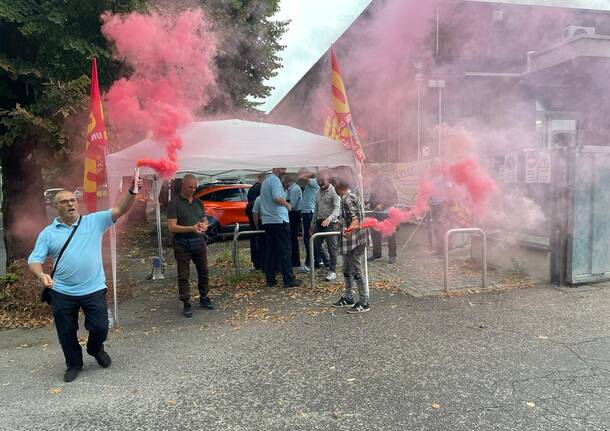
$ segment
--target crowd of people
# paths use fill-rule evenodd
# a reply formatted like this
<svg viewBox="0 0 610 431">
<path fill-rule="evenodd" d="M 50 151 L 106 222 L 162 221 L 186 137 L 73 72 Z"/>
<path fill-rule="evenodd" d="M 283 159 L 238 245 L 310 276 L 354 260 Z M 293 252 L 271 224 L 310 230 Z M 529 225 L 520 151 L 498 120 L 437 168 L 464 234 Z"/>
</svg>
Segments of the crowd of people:
<svg viewBox="0 0 610 431">
<path fill-rule="evenodd" d="M 251 239 L 251 258 L 254 268 L 264 271 L 267 287 L 276 286 L 276 274 L 281 273 L 284 288 L 300 287 L 304 282 L 294 274 L 311 272 L 310 239 L 315 232 L 338 232 L 342 234 L 319 237 L 314 242 L 314 268 L 326 270 L 325 279 L 330 282 L 337 279 L 337 258 L 340 251 L 343 255 L 343 270 L 346 289 L 343 297 L 333 305 L 337 307 L 350 306 L 349 312 L 359 312 L 368 311 L 368 288 L 363 272 L 367 231 L 358 229 L 364 217 L 364 208 L 352 192 L 348 183 L 341 179 L 330 179 L 328 172 L 314 173 L 305 168 L 300 169 L 295 177 L 286 175 L 286 168 L 274 168 L 266 178 L 259 177 L 248 193 L 247 213 L 252 214 L 252 226 L 266 233 Z M 357 283 L 360 294 L 358 302 L 352 300 L 352 283 Z M 302 231 L 305 260 L 301 262 L 299 238 L 299 231 Z"/>
<path fill-rule="evenodd" d="M 331 179 L 327 172 L 314 173 L 302 167 L 295 176 L 286 176 L 286 168 L 274 168 L 270 175 L 261 174 L 249 190 L 246 211 L 253 227 L 263 230 L 265 234 L 254 237 L 251 241 L 252 266 L 264 272 L 268 287 L 277 286 L 276 275 L 281 274 L 283 289 L 302 286 L 303 281 L 295 276 L 295 272 L 306 273 L 311 272 L 310 239 L 315 232 L 337 232 L 341 234 L 316 238 L 314 245 L 314 268 L 326 268 L 326 281 L 337 280 L 337 254 L 341 252 L 343 263 L 344 292 L 332 307 L 346 307 L 348 313 L 362 313 L 369 310 L 369 290 L 364 270 L 369 229 L 361 229 L 360 225 L 364 219 L 364 208 L 361 201 L 352 191 L 348 182 L 340 177 Z M 51 303 L 56 328 L 67 366 L 64 376 L 66 382 L 75 380 L 83 365 L 82 350 L 77 339 L 79 309 L 84 311 L 86 328 L 89 332 L 87 351 L 104 368 L 110 367 L 111 359 L 103 348 L 108 332 L 108 314 L 105 279 L 102 262 L 101 241 L 103 233 L 131 208 L 136 198 L 132 185 L 114 208 L 80 216 L 77 199 L 72 191 L 62 190 L 56 194 L 54 204 L 58 217 L 41 232 L 28 261 L 30 269 L 43 284 L 43 299 Z M 194 175 L 188 174 L 183 177 L 180 190 L 169 203 L 167 209 L 167 226 L 172 235 L 172 244 L 177 267 L 178 295 L 183 304 L 182 313 L 186 318 L 193 315 L 189 282 L 190 262 L 196 266 L 200 308 L 211 310 L 215 309 L 209 297 L 209 279 L 205 233 L 209 226 L 203 205 L 194 196 L 198 183 Z M 381 210 L 392 204 L 396 193 L 373 188 L 374 210 Z M 54 269 L 49 275 L 42 268 L 48 255 L 54 260 Z M 301 262 L 299 239 L 301 230 L 306 253 L 305 261 Z M 396 254 L 395 242 L 390 248 L 390 262 Z M 380 253 L 380 238 L 373 254 Z M 358 292 L 358 301 L 354 297 L 355 287 Z"/>
</svg>

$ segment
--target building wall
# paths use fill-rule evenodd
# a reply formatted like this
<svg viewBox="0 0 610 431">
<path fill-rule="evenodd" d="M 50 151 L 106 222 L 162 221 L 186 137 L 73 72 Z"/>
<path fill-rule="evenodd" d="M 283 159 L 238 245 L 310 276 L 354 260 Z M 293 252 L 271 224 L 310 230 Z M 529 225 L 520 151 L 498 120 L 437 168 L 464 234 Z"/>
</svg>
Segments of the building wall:
<svg viewBox="0 0 610 431">
<path fill-rule="evenodd" d="M 430 56 L 431 45 L 422 45 L 422 58 L 429 58 L 421 71 L 424 75 L 420 89 L 420 150 L 428 146 L 430 158 L 436 156 L 437 138 L 434 129 L 439 120 L 439 104 L 438 89 L 427 87 L 431 78 L 444 78 L 446 87 L 442 89 L 442 121 L 450 125 L 469 124 L 482 125 L 501 134 L 498 144 L 491 140 L 483 150 L 489 152 L 516 134 L 517 148 L 534 148 L 538 145 L 536 131 L 536 101 L 545 95 L 535 91 L 517 75 L 527 70 L 527 51 L 540 51 L 561 43 L 563 29 L 569 25 L 594 26 L 597 33 L 610 33 L 610 13 L 553 7 L 520 6 L 451 0 L 441 4 L 439 43 L 439 51 L 436 59 Z M 363 129 L 366 156 L 368 162 L 392 162 L 417 160 L 417 122 L 418 114 L 416 93 L 415 70 L 411 67 L 412 75 L 387 76 L 386 98 L 372 105 L 366 89 L 354 85 L 348 68 L 342 70 L 355 124 Z M 292 125 L 316 133 L 321 133 L 325 117 L 330 111 L 330 75 L 329 54 L 325 54 L 270 114 L 270 121 Z M 551 87 L 545 94 L 560 94 L 564 100 L 574 102 L 570 110 L 587 112 L 581 122 L 584 137 L 590 142 L 601 142 L 600 130 L 609 125 L 605 99 L 579 105 L 579 97 L 563 87 L 560 93 Z M 376 9 L 383 7 L 384 2 L 376 1 L 336 43 L 337 52 L 357 56 L 357 47 L 363 45 L 367 27 L 375 17 Z M 513 76 L 465 76 L 471 72 L 513 74 Z M 362 62 L 378 61 L 383 64 L 383 59 L 361 58 Z M 400 55 L 391 51 L 379 52 L 380 56 Z M 413 59 L 404 57 L 403 62 L 411 64 Z M 593 106 L 603 106 L 603 112 Z M 426 41 L 431 43 L 431 34 Z"/>
</svg>

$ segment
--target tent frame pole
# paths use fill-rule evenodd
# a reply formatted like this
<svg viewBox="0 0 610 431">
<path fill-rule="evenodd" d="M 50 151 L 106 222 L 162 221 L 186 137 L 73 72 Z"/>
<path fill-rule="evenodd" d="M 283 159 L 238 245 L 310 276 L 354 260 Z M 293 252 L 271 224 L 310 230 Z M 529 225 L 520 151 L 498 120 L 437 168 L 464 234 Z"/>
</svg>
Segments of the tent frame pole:
<svg viewBox="0 0 610 431">
<path fill-rule="evenodd" d="M 155 202 L 155 208 L 156 228 L 157 232 L 158 252 L 158 256 L 160 260 L 162 269 L 164 267 L 164 259 L 162 241 L 161 221 L 160 202 L 159 197 L 160 191 L 158 187 L 158 178 L 155 174 L 153 181 L 153 191 Z"/>
</svg>

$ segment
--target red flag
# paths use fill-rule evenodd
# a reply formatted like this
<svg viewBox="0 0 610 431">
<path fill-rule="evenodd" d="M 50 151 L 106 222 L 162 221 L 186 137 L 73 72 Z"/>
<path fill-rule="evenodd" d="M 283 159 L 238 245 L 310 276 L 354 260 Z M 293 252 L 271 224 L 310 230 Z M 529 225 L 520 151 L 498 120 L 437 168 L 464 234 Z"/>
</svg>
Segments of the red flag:
<svg viewBox="0 0 610 431">
<path fill-rule="evenodd" d="M 102 191 L 102 185 L 106 184 L 106 158 L 108 150 L 107 145 L 107 137 L 101 100 L 99 89 L 96 59 L 93 57 L 91 76 L 90 103 L 90 110 L 87 128 L 85 159 L 84 177 L 83 186 L 83 198 L 89 213 L 97 210 L 97 204 L 98 196 Z"/>
<path fill-rule="evenodd" d="M 330 137 L 342 143 L 346 149 L 350 150 L 354 153 L 354 157 L 359 161 L 361 170 L 365 159 L 365 156 L 355 127 L 353 123 L 350 110 L 346 91 L 340 73 L 339 67 L 334 50 L 331 46 L 331 60 L 332 78 L 331 82 L 332 98 L 332 102 L 335 119 L 327 119 L 325 127 L 325 135 Z"/>
</svg>

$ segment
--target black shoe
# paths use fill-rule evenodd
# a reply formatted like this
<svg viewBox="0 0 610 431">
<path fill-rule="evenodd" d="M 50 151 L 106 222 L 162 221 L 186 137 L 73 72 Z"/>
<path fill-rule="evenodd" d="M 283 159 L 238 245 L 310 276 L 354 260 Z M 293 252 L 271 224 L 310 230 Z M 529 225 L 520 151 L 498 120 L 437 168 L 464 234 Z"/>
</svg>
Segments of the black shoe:
<svg viewBox="0 0 610 431">
<path fill-rule="evenodd" d="M 82 368 L 82 366 L 72 366 L 74 367 L 69 367 L 65 372 L 63 378 L 64 382 L 71 382 L 75 380 Z"/>
<path fill-rule="evenodd" d="M 276 287 L 277 285 L 274 281 L 273 283 L 267 282 L 266 285 L 268 287 Z"/>
<path fill-rule="evenodd" d="M 210 299 L 208 298 L 210 297 L 202 297 L 199 302 L 199 306 L 208 310 L 214 310 L 215 308 Z"/>
<path fill-rule="evenodd" d="M 396 262 L 396 257 L 394 256 L 390 256 L 388 260 L 388 263 L 391 264 L 395 264 Z"/>
<path fill-rule="evenodd" d="M 368 304 L 365 304 L 358 302 L 350 308 L 345 311 L 350 314 L 359 314 L 364 313 L 369 311 L 370 307 Z"/>
<path fill-rule="evenodd" d="M 111 364 L 111 359 L 109 355 L 105 352 L 103 348 L 102 349 L 97 355 L 94 355 L 94 357 L 100 366 L 104 368 L 108 368 Z"/>
<path fill-rule="evenodd" d="M 192 317 L 193 314 L 192 309 L 190 302 L 184 302 L 182 313 L 184 316 L 185 317 Z"/>
<path fill-rule="evenodd" d="M 299 279 L 293 279 L 290 283 L 286 284 L 283 285 L 283 288 L 292 288 L 299 287 L 303 285 L 303 280 Z"/>
<path fill-rule="evenodd" d="M 344 297 L 341 297 L 338 301 L 332 304 L 332 307 L 338 308 L 343 307 L 352 306 L 355 304 L 354 303 L 353 299 L 348 299 Z"/>
<path fill-rule="evenodd" d="M 369 261 L 373 261 L 376 260 L 381 259 L 381 256 L 373 256 L 375 255 L 367 257 L 368 262 Z"/>
</svg>

